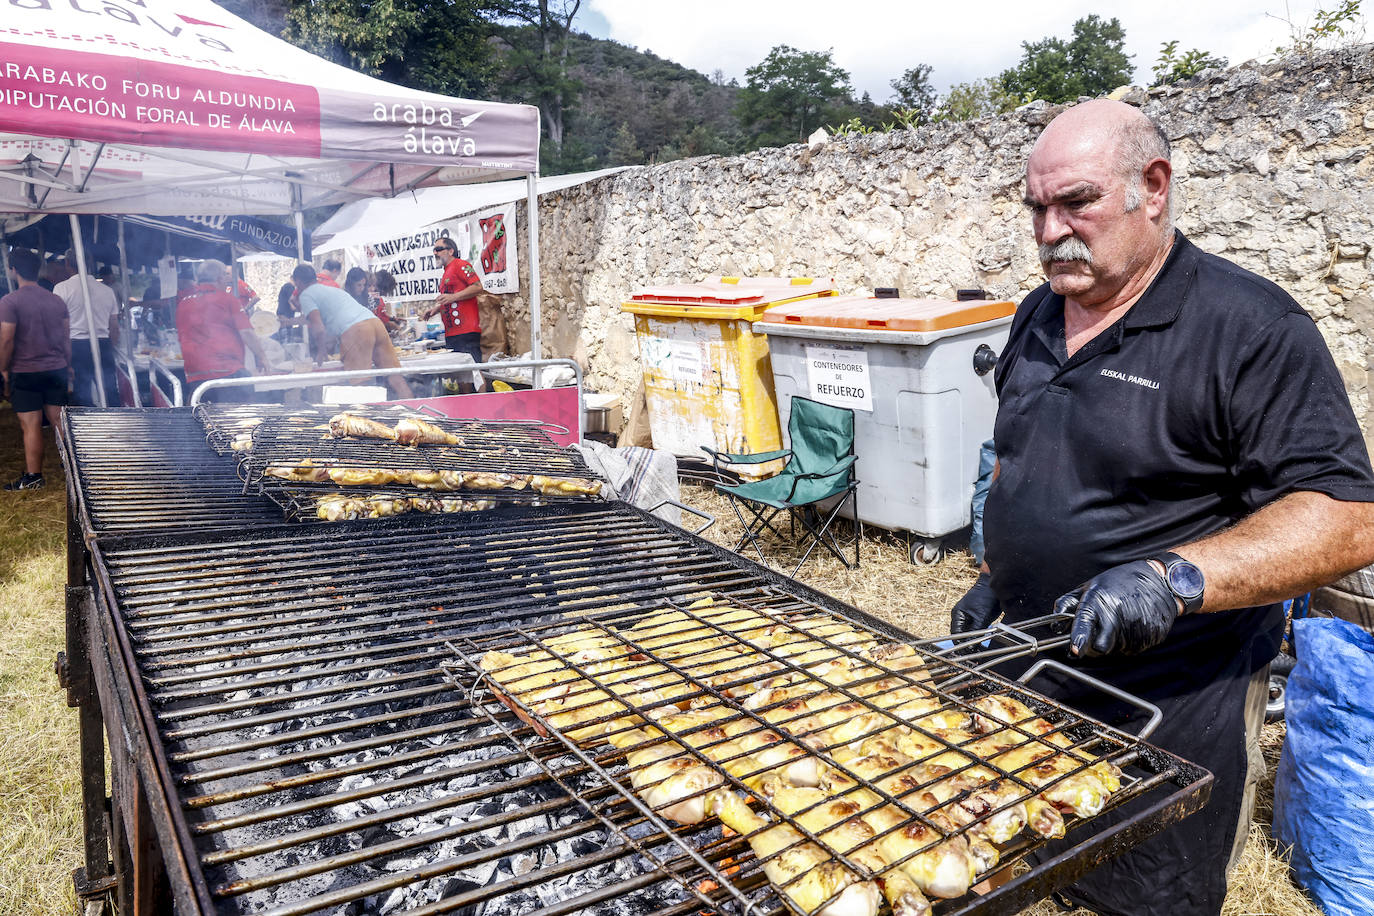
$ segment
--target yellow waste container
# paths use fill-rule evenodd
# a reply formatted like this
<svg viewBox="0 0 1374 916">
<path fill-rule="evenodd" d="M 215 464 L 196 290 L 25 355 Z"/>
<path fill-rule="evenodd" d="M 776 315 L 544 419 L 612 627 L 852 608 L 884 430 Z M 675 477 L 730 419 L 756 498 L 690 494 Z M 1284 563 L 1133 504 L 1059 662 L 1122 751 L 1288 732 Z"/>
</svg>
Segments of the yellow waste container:
<svg viewBox="0 0 1374 916">
<path fill-rule="evenodd" d="M 755 278 L 719 277 L 692 284 L 651 287 L 636 292 L 621 308 L 634 315 L 654 447 L 685 456 L 704 458 L 703 445 L 734 453 L 760 452 L 782 448 L 767 336 L 754 330 L 753 325 L 772 306 L 837 294 L 833 281 L 808 278 Z M 774 473 L 778 468 L 774 465 L 746 469 L 751 473 Z"/>
</svg>

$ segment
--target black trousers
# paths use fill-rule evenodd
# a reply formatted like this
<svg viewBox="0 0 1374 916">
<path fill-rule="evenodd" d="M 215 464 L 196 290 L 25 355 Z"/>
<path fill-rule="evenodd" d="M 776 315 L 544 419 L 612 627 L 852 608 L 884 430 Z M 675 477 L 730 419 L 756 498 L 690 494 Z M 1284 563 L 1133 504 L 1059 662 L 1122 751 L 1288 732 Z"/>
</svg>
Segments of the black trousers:
<svg viewBox="0 0 1374 916">
<path fill-rule="evenodd" d="M 90 407 L 99 405 L 94 364 L 89 339 L 71 339 L 74 386 L 72 401 L 74 405 Z M 105 393 L 107 406 L 115 407 L 120 406 L 113 347 L 109 338 L 99 338 L 99 345 Z"/>
</svg>

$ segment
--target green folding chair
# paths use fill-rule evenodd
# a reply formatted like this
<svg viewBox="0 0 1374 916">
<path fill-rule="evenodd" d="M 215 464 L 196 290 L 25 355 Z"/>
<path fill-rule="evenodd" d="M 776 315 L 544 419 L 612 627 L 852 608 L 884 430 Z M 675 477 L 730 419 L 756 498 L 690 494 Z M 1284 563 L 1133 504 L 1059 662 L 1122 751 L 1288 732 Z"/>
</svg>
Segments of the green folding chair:
<svg viewBox="0 0 1374 916">
<path fill-rule="evenodd" d="M 715 483 L 715 489 L 726 495 L 745 532 L 734 548 L 738 552 L 748 543 L 767 566 L 758 538 L 766 531 L 786 537 L 772 522 L 780 513 L 787 512 L 793 538 L 801 527 L 800 543 L 807 546 L 791 575 L 795 576 L 818 545 L 825 547 L 848 568 L 857 568 L 862 528 L 857 513 L 857 480 L 854 476 L 854 415 L 851 409 L 835 407 L 805 398 L 792 397 L 788 426 L 791 448 L 761 453 L 737 454 L 722 452 L 703 446 L 719 472 L 722 464 L 753 465 L 785 458 L 785 468 L 775 476 L 734 485 Z M 847 503 L 851 508 L 856 527 L 853 564 L 849 562 L 831 527 Z M 828 500 L 835 500 L 827 509 L 820 505 Z"/>
</svg>

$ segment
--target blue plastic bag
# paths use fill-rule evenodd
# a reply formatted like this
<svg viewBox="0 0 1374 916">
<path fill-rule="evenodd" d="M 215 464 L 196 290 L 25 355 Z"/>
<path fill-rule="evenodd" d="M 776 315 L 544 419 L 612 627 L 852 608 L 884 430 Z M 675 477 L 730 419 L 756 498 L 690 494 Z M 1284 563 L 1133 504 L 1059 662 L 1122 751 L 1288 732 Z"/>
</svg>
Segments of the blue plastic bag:
<svg viewBox="0 0 1374 916">
<path fill-rule="evenodd" d="M 1354 624 L 1340 619 L 1310 618 L 1293 621 L 1299 661 L 1288 679 L 1285 714 L 1288 732 L 1276 775 L 1273 834 L 1279 843 L 1292 847 L 1291 864 L 1295 880 L 1314 897 L 1328 916 L 1366 916 L 1374 912 L 1374 636 Z"/>
<path fill-rule="evenodd" d="M 976 564 L 981 566 L 984 560 L 985 544 L 983 533 L 983 519 L 984 507 L 990 486 L 996 458 L 993 440 L 989 439 L 983 443 L 980 450 L 979 470 L 971 503 L 972 527 L 970 539 L 970 549 Z"/>
</svg>

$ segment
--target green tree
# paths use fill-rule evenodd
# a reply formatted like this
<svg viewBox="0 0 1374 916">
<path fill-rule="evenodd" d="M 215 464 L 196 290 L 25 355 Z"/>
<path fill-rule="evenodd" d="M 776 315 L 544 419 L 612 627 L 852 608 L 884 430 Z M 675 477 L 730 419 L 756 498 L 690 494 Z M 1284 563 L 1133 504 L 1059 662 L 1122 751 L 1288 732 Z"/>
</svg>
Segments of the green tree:
<svg viewBox="0 0 1374 916">
<path fill-rule="evenodd" d="M 612 136 L 610 146 L 607 152 L 607 161 L 613 165 L 635 165 L 643 163 L 645 158 L 644 152 L 638 145 L 628 123 L 622 122 Z"/>
<path fill-rule="evenodd" d="M 501 14 L 504 20 L 522 22 L 527 27 L 507 31 L 509 46 L 507 61 L 512 83 L 506 90 L 538 107 L 550 149 L 541 149 L 541 159 L 549 165 L 546 171 L 560 171 L 568 166 L 563 148 L 566 123 L 575 107 L 581 84 L 569 75 L 569 43 L 572 22 L 580 8 L 581 0 L 505 0 Z"/>
<path fill-rule="evenodd" d="M 742 125 L 754 144 L 760 146 L 774 146 L 803 140 L 821 124 L 833 119 L 852 98 L 848 72 L 834 64 L 831 51 L 806 53 L 783 44 L 773 48 L 762 62 L 746 70 L 746 84 L 739 92 L 736 112 Z"/>
<path fill-rule="evenodd" d="M 993 116 L 1012 111 L 1018 103 L 1018 99 L 1005 91 L 999 79 L 989 77 L 978 80 L 954 85 L 940 101 L 933 115 L 933 121 L 964 121 Z"/>
<path fill-rule="evenodd" d="M 1104 20 L 1093 14 L 1075 21 L 1072 37 L 1067 41 L 1051 35 L 1037 42 L 1022 42 L 1023 54 L 1020 63 L 999 75 L 1003 90 L 1020 100 L 1043 99 L 1053 104 L 1071 101 L 1081 96 L 1099 96 L 1129 82 L 1132 70 L 1129 57 L 1124 50 L 1124 30 L 1117 19 Z"/>
<path fill-rule="evenodd" d="M 370 75 L 410 87 L 443 94 L 469 97 L 486 95 L 497 66 L 488 38 L 492 33 L 492 20 L 505 5 L 495 0 L 292 0 L 286 12 L 285 38 L 300 47 Z"/>
<path fill-rule="evenodd" d="M 1174 40 L 1162 44 L 1159 58 L 1152 70 L 1155 77 L 1152 86 L 1160 86 L 1177 82 L 1193 77 L 1204 69 L 1226 67 L 1228 63 L 1226 58 L 1212 55 L 1208 52 L 1196 49 L 1190 50 L 1181 54 L 1177 53 L 1178 41 Z"/>
<path fill-rule="evenodd" d="M 893 109 L 917 113 L 912 120 L 912 126 L 927 123 L 933 115 L 937 102 L 937 94 L 929 79 L 932 68 L 929 64 L 920 64 L 904 71 L 902 76 L 889 82 L 895 93 L 888 106 Z"/>
</svg>

